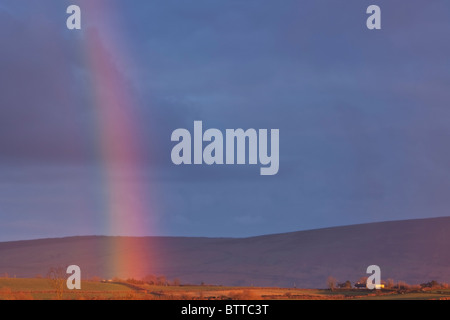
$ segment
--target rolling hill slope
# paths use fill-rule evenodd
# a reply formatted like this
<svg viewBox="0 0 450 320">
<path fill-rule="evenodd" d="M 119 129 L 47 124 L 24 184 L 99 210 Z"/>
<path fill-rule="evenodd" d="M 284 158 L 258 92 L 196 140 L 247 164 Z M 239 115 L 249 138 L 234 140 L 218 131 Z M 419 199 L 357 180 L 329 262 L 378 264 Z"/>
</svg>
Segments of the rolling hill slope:
<svg viewBox="0 0 450 320">
<path fill-rule="evenodd" d="M 145 237 L 139 238 L 94 236 L 9 242 L 0 243 L 0 275 L 7 273 L 11 276 L 24 277 L 33 277 L 38 274 L 45 275 L 50 267 L 62 265 L 76 264 L 81 266 L 83 277 L 98 276 L 102 278 L 123 277 L 141 277 L 147 274 L 165 275 L 169 279 L 179 278 L 182 282 L 250 286 L 277 286 L 313 288 L 325 288 L 327 277 L 331 275 L 341 282 L 348 280 L 354 282 L 365 275 L 366 267 L 373 264 L 381 266 L 382 279 L 392 278 L 413 284 L 433 280 L 450 283 L 450 217 L 386 222 L 347 226 L 244 238 L 194 238 L 172 237 Z M 148 267 L 136 265 L 135 275 L 114 269 L 113 263 L 118 248 L 151 262 Z"/>
</svg>

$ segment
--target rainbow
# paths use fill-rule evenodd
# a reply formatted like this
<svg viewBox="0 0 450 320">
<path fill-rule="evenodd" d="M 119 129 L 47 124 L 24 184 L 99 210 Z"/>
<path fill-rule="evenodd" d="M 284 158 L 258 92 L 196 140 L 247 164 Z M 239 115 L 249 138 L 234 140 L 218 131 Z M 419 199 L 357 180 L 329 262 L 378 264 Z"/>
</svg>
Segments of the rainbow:
<svg viewBox="0 0 450 320">
<path fill-rule="evenodd" d="M 151 269 L 152 254 L 150 248 L 142 247 L 145 241 L 133 237 L 149 235 L 153 230 L 148 230 L 149 218 L 152 212 L 147 203 L 148 191 L 139 170 L 143 161 L 141 152 L 144 141 L 139 133 L 140 123 L 136 113 L 137 105 L 133 98 L 130 87 L 123 75 L 118 69 L 118 65 L 126 65 L 132 60 L 125 57 L 123 42 L 107 34 L 101 36 L 97 29 L 87 29 L 83 36 L 86 60 L 91 73 L 92 85 L 92 103 L 95 107 L 97 127 L 97 137 L 101 162 L 103 170 L 104 197 L 102 200 L 106 214 L 105 232 L 109 235 L 119 236 L 108 242 L 109 248 L 99 248 L 102 253 L 111 256 L 105 274 L 122 278 L 141 277 L 149 273 Z M 85 6 L 98 12 L 103 12 L 98 1 L 94 8 L 86 1 Z M 148 253 L 142 256 L 143 251 Z"/>
</svg>

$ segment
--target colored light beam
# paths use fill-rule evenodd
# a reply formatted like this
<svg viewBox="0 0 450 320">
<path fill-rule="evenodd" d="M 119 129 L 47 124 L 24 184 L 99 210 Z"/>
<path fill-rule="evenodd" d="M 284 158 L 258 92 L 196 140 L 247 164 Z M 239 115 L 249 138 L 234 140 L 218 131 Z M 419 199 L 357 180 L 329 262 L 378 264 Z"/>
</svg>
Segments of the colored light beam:
<svg viewBox="0 0 450 320">
<path fill-rule="evenodd" d="M 145 181 L 142 176 L 142 137 L 139 133 L 140 123 L 136 113 L 137 107 L 132 95 L 130 85 L 118 68 L 118 64 L 125 65 L 128 61 L 123 54 L 124 48 L 118 43 L 105 42 L 109 38 L 101 36 L 98 30 L 94 29 L 85 32 L 85 37 L 89 69 L 91 73 L 93 98 L 97 116 L 98 128 L 98 136 L 104 180 L 105 192 L 105 208 L 107 216 L 107 234 L 117 236 L 141 236 L 148 235 L 153 231 L 149 229 L 149 222 L 152 211 L 148 204 L 148 195 Z M 149 240 L 137 239 L 116 238 L 110 242 L 111 247 L 105 250 L 111 254 L 111 264 L 108 268 L 108 273 L 113 276 L 122 277 L 142 277 L 150 271 L 151 254 L 143 243 Z"/>
</svg>

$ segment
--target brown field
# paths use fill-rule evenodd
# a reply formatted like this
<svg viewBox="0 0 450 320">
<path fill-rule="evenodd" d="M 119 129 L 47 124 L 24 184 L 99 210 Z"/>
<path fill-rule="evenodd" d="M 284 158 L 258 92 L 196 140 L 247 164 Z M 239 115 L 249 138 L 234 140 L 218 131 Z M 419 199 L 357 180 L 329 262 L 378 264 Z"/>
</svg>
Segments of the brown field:
<svg viewBox="0 0 450 320">
<path fill-rule="evenodd" d="M 373 291 L 357 289 L 338 289 L 332 290 L 320 289 L 273 288 L 251 287 L 226 287 L 205 285 L 201 286 L 185 285 L 176 286 L 134 285 L 123 282 L 106 283 L 90 281 L 82 281 L 82 290 L 70 291 L 64 291 L 62 299 L 67 300 L 347 300 L 351 299 L 378 300 L 382 299 L 395 300 L 450 300 L 450 289 L 428 289 L 392 290 L 381 290 Z M 1 278 L 0 283 L 0 300 L 58 300 L 56 292 L 51 286 L 47 279 L 21 279 Z"/>
</svg>

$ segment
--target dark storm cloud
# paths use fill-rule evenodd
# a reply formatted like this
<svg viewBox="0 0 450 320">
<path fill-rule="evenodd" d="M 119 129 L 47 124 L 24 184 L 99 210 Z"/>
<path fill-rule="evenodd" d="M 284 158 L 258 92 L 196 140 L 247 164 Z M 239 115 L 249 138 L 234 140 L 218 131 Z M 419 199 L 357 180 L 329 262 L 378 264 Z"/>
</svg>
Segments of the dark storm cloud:
<svg viewBox="0 0 450 320">
<path fill-rule="evenodd" d="M 120 71 L 131 76 L 136 88 L 135 94 L 147 118 L 143 123 L 152 128 L 147 134 L 169 136 L 173 128 L 191 126 L 193 120 L 202 118 L 211 127 L 279 126 L 290 134 L 296 131 L 317 131 L 316 118 L 328 113 L 327 117 L 339 116 L 339 104 L 350 104 L 359 109 L 374 109 L 369 103 L 374 100 L 380 115 L 388 118 L 402 108 L 401 103 L 412 102 L 407 108 L 414 108 L 418 98 L 428 101 L 441 94 L 441 102 L 449 97 L 442 80 L 448 80 L 448 72 L 442 69 L 441 60 L 429 62 L 427 55 L 444 57 L 449 48 L 446 42 L 430 40 L 432 35 L 441 36 L 446 32 L 437 22 L 430 24 L 429 16 L 443 15 L 435 7 L 419 15 L 413 5 L 402 11 L 392 8 L 401 17 L 390 14 L 391 7 L 386 4 L 384 25 L 393 29 L 390 34 L 382 30 L 379 36 L 359 27 L 365 17 L 359 14 L 365 5 L 357 2 L 350 4 L 286 1 L 282 7 L 270 1 L 218 2 L 198 1 L 194 3 L 167 2 L 159 3 L 140 2 L 132 6 L 118 2 L 113 6 L 98 0 L 96 4 L 87 6 L 85 24 L 99 29 L 100 34 L 119 33 L 135 60 L 134 66 L 124 65 Z M 32 145 L 40 145 L 50 159 L 58 154 L 86 154 L 90 138 L 82 135 L 95 125 L 89 111 L 92 106 L 89 102 L 90 89 L 84 78 L 77 78 L 77 65 L 81 74 L 90 72 L 82 55 L 83 38 L 76 41 L 55 25 L 63 18 L 57 16 L 53 5 L 43 0 L 41 7 L 51 9 L 51 18 L 36 18 L 30 23 L 7 16 L 2 21 L 11 36 L 5 38 L 12 42 L 2 54 L 5 66 L 2 105 L 16 104 L 16 108 L 2 108 L 4 122 L 14 123 L 14 128 L 4 134 L 11 145 L 5 154 L 32 149 Z M 120 25 L 109 24 L 102 19 L 111 7 L 116 8 L 113 21 Z M 168 143 L 160 143 L 163 152 L 167 153 Z M 411 36 L 410 29 L 421 31 Z M 22 123 L 21 130 L 17 130 L 16 123 Z M 323 136 L 330 135 L 324 127 Z M 427 53 L 422 49 L 426 40 Z M 395 73 L 388 67 L 395 65 Z M 44 9 L 37 11 L 42 16 Z M 73 144 L 73 151 L 67 150 Z"/>
<path fill-rule="evenodd" d="M 189 235 L 247 235 L 370 221 L 444 215 L 449 204 L 449 160 L 450 78 L 449 3 L 435 0 L 432 5 L 424 1 L 376 1 L 382 9 L 382 31 L 368 31 L 365 25 L 367 1 L 132 1 L 102 1 L 81 1 L 84 30 L 77 34 L 65 30 L 65 4 L 52 1 L 27 2 L 7 1 L 0 8 L 0 91 L 0 156 L 11 161 L 75 163 L 84 166 L 96 161 L 99 146 L 96 140 L 97 120 L 93 110 L 91 70 L 86 61 L 85 45 L 87 30 L 98 32 L 98 48 L 111 58 L 111 66 L 133 97 L 143 141 L 142 150 L 149 181 L 158 181 L 163 219 L 169 233 Z M 174 167 L 170 161 L 170 135 L 175 128 L 192 129 L 194 120 L 202 120 L 206 128 L 280 128 L 280 170 L 277 176 L 262 180 L 255 166 L 233 167 Z M 91 205 L 89 211 L 94 217 L 97 206 Z M 121 48 L 121 53 L 115 52 L 112 43 Z"/>
<path fill-rule="evenodd" d="M 0 37 L 3 43 L 0 55 L 0 85 L 1 89 L 0 102 L 0 139 L 1 159 L 6 160 L 44 161 L 61 158 L 69 159 L 87 152 L 85 132 L 87 128 L 84 116 L 88 112 L 82 98 L 76 94 L 85 89 L 76 82 L 77 88 L 72 87 L 75 80 L 74 70 L 79 62 L 73 53 L 77 49 L 69 42 L 65 41 L 55 24 L 43 17 L 30 18 L 28 23 L 4 11 L 0 11 Z"/>
</svg>

